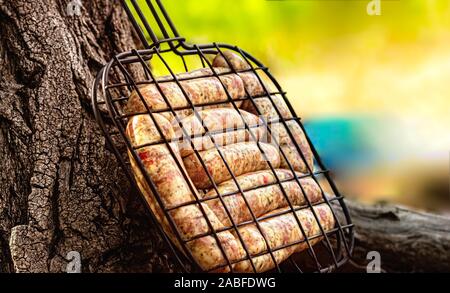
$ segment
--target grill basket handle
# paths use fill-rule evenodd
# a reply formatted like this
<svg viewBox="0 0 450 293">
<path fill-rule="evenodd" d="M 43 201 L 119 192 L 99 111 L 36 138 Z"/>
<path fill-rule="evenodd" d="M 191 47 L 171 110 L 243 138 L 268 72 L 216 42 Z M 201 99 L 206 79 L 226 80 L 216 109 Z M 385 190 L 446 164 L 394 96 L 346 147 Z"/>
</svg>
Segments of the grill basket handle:
<svg viewBox="0 0 450 293">
<path fill-rule="evenodd" d="M 149 49 L 153 47 L 159 47 L 161 43 L 167 42 L 175 51 L 176 47 L 173 42 L 184 43 L 184 38 L 180 37 L 173 23 L 160 0 L 122 0 L 121 2 L 133 26 L 145 48 Z M 145 13 L 150 13 L 157 25 L 159 31 L 153 30 L 156 28 L 150 25 L 150 17 L 146 17 L 146 15 L 151 16 Z"/>
</svg>

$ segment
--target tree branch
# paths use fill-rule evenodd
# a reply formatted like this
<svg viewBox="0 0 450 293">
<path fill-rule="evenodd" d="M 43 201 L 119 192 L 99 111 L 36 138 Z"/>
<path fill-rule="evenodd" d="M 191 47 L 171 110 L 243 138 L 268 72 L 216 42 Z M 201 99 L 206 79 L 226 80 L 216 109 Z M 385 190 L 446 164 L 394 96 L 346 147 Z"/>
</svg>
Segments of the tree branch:
<svg viewBox="0 0 450 293">
<path fill-rule="evenodd" d="M 401 206 L 387 205 L 389 204 L 366 205 L 349 200 L 345 200 L 355 226 L 355 241 L 354 260 L 360 264 L 367 264 L 366 256 L 368 251 L 378 251 L 381 256 L 381 267 L 388 272 L 450 272 L 450 218 L 414 210 Z"/>
</svg>

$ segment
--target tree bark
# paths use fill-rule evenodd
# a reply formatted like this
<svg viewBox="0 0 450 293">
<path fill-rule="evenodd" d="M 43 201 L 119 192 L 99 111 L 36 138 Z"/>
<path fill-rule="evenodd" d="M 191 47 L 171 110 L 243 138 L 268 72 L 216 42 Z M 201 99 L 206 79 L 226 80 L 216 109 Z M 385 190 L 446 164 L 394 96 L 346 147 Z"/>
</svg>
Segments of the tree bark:
<svg viewBox="0 0 450 293">
<path fill-rule="evenodd" d="M 112 154 L 107 148 L 104 137 L 97 126 L 90 107 L 89 92 L 95 73 L 116 53 L 138 47 L 125 14 L 118 0 L 84 1 L 80 16 L 69 16 L 66 12 L 68 0 L 41 1 L 37 0 L 0 0 L 0 268 L 0 272 L 64 272 L 68 263 L 66 256 L 71 251 L 78 251 L 82 256 L 82 272 L 172 272 L 175 267 L 164 244 L 153 227 Z M 397 270 L 449 270 L 449 219 L 441 217 L 411 212 L 404 209 L 370 208 L 348 202 L 356 225 L 357 253 L 362 260 L 367 250 L 380 250 L 382 262 Z"/>
<path fill-rule="evenodd" d="M 66 7 L 70 1 L 58 0 L 47 1 L 31 0 L 0 0 L 0 96 L 0 272 L 60 272 L 66 270 L 66 254 L 71 251 L 79 251 L 82 257 L 82 271 L 87 272 L 120 271 L 171 271 L 173 266 L 168 258 L 161 241 L 149 223 L 112 155 L 106 148 L 104 139 L 97 126 L 90 109 L 89 92 L 92 81 L 99 68 L 118 52 L 128 50 L 136 46 L 124 11 L 118 0 L 84 1 L 80 16 L 66 14 Z"/>
<path fill-rule="evenodd" d="M 400 206 L 381 204 L 370 206 L 352 201 L 346 200 L 355 227 L 355 249 L 353 255 L 354 261 L 360 265 L 360 269 L 365 270 L 365 266 L 368 262 L 367 257 L 369 251 L 377 251 L 380 255 L 380 261 L 382 269 L 387 272 L 450 272 L 450 218 L 423 212 L 417 211 Z M 347 266 L 344 271 L 351 266 Z"/>
</svg>

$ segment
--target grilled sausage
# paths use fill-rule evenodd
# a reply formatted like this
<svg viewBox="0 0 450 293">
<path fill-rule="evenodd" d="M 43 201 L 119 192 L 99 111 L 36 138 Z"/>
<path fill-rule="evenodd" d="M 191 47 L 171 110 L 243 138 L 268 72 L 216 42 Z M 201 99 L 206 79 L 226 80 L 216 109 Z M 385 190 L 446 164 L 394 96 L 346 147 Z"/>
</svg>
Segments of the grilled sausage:
<svg viewBox="0 0 450 293">
<path fill-rule="evenodd" d="M 213 199 L 205 202 L 224 225 L 229 226 L 231 222 L 224 208 L 225 205 L 235 223 L 240 223 L 252 220 L 251 210 L 256 217 L 263 215 L 276 209 L 288 206 L 288 203 L 279 185 L 275 184 L 277 181 L 272 171 L 266 170 L 240 175 L 236 179 L 244 195 L 238 192 L 238 189 L 234 180 L 227 181 L 218 186 L 218 191 L 222 195 L 224 206 L 219 198 Z M 301 178 L 299 181 L 302 187 L 295 181 L 291 172 L 283 169 L 277 169 L 275 171 L 279 179 L 287 197 L 292 204 L 300 206 L 306 204 L 305 195 L 312 204 L 321 200 L 321 194 L 318 184 L 311 178 Z M 211 190 L 203 198 L 217 197 L 217 191 Z M 263 187 L 256 188 L 263 185 L 268 185 Z M 303 187 L 305 194 L 301 192 Z M 248 204 L 245 203 L 244 196 Z"/>
<path fill-rule="evenodd" d="M 225 146 L 219 148 L 226 162 L 235 176 L 268 168 L 267 162 L 264 156 L 258 146 L 256 142 L 243 142 Z M 229 172 L 217 149 L 210 149 L 199 153 L 200 156 L 215 183 L 218 184 L 233 177 Z M 185 167 L 196 187 L 204 189 L 211 187 L 213 184 L 209 178 L 199 159 L 195 153 L 183 159 Z M 264 143 L 260 143 L 261 148 L 274 168 L 278 167 L 280 163 L 279 153 L 275 147 L 269 144 Z"/>
<path fill-rule="evenodd" d="M 242 110 L 238 111 L 232 108 L 218 108 L 216 109 L 209 109 L 198 111 L 198 117 L 193 114 L 181 120 L 183 131 L 175 120 L 172 124 L 175 130 L 175 136 L 180 139 L 179 144 L 180 152 L 182 157 L 186 157 L 194 152 L 190 140 L 183 134 L 187 132 L 187 136 L 197 136 L 191 139 L 196 150 L 201 151 L 210 149 L 214 147 L 214 143 L 206 132 L 205 129 L 212 133 L 211 135 L 218 146 L 223 146 L 239 142 L 250 141 L 252 137 L 248 130 L 244 129 L 244 120 L 254 135 L 256 140 L 263 137 L 264 131 L 261 120 L 257 116 Z"/>
<path fill-rule="evenodd" d="M 172 113 L 170 112 L 169 105 L 175 109 L 181 107 L 185 107 L 190 105 L 188 101 L 183 93 L 182 89 L 186 92 L 187 98 L 191 101 L 194 106 L 214 102 L 228 101 L 228 97 L 225 91 L 225 88 L 232 99 L 238 99 L 245 96 L 244 86 L 241 78 L 235 74 L 230 74 L 220 75 L 219 78 L 205 75 L 212 75 L 211 69 L 202 69 L 200 70 L 181 74 L 181 78 L 195 78 L 180 81 L 181 89 L 175 81 L 168 81 L 170 77 L 163 77 L 159 85 L 161 93 L 155 83 L 152 83 L 138 88 L 145 102 L 143 103 L 137 91 L 133 91 L 129 98 L 126 109 L 126 113 L 135 113 L 147 111 L 145 105 L 151 110 L 168 110 L 163 115 L 170 121 L 174 118 Z M 192 112 L 190 109 L 176 111 L 177 116 L 181 119 Z M 217 73 L 229 72 L 229 68 L 215 68 Z M 166 102 L 161 92 L 163 93 L 167 99 L 169 106 Z M 216 106 L 224 106 L 224 103 Z"/>
</svg>

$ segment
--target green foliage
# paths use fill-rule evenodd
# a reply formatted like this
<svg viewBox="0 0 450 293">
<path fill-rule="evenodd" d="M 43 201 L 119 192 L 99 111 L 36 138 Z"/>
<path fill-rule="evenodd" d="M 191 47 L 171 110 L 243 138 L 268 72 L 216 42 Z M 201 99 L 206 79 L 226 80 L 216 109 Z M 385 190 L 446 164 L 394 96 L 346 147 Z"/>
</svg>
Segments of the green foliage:
<svg viewBox="0 0 450 293">
<path fill-rule="evenodd" d="M 205 43 L 214 41 L 235 44 L 251 52 L 272 67 L 281 67 L 288 69 L 299 64 L 303 55 L 316 52 L 325 55 L 342 46 L 343 41 L 348 35 L 363 34 L 366 39 L 370 39 L 370 34 L 375 34 L 375 39 L 380 32 L 392 43 L 399 42 L 413 42 L 427 29 L 435 30 L 450 26 L 450 1 L 442 0 L 382 1 L 382 16 L 368 16 L 365 9 L 370 0 L 352 1 L 316 1 L 282 0 L 275 1 L 265 0 L 162 0 L 163 3 L 181 35 L 191 42 L 198 43 Z M 151 17 L 149 11 L 144 9 L 144 13 L 155 28 L 156 24 Z M 144 7 L 145 0 L 137 0 Z"/>
</svg>

